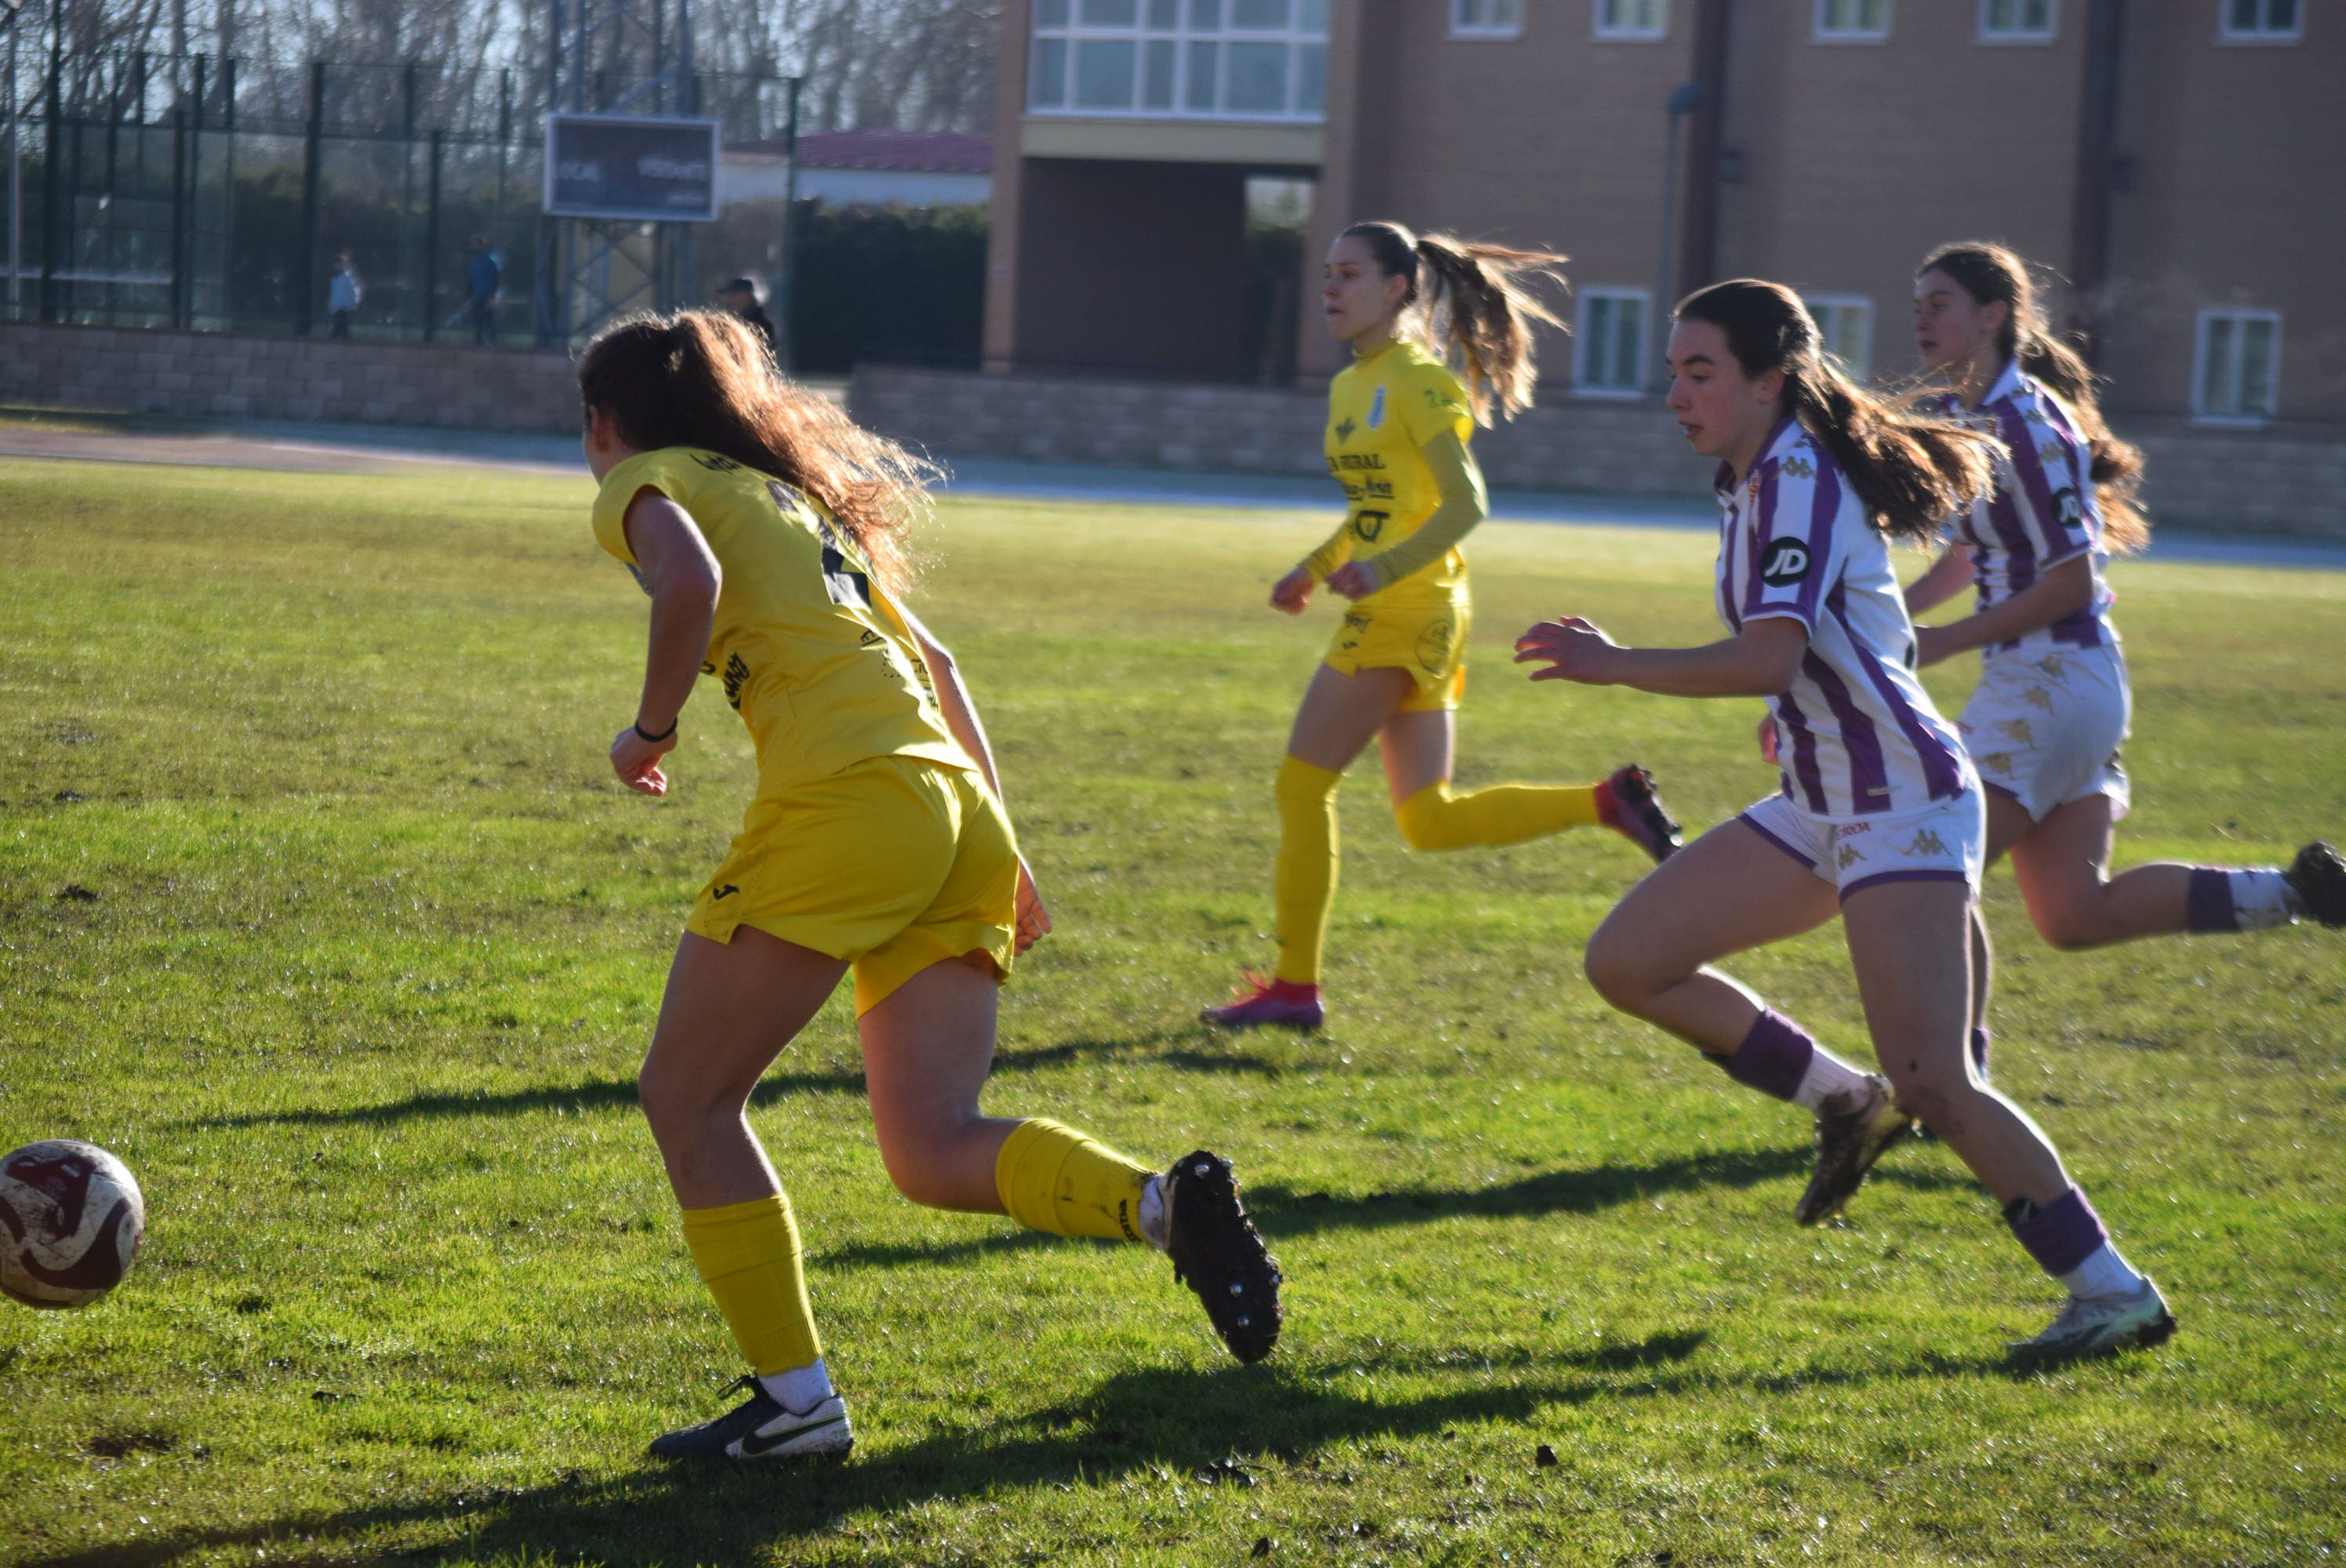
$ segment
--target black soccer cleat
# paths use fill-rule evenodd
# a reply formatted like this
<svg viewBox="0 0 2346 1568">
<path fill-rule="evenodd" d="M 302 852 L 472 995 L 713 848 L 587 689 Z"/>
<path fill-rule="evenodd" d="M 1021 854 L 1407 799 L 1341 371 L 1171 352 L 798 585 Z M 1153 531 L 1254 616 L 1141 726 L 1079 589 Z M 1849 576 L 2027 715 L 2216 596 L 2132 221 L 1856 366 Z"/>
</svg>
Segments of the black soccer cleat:
<svg viewBox="0 0 2346 1568">
<path fill-rule="evenodd" d="M 1816 1111 L 1815 1139 L 1816 1165 L 1811 1179 L 1795 1208 L 1796 1222 L 1804 1227 L 1816 1225 L 1841 1212 L 1883 1152 L 1912 1130 L 1913 1121 L 1897 1102 L 1887 1079 L 1877 1074 L 1868 1074 L 1862 1087 L 1828 1095 Z"/>
<path fill-rule="evenodd" d="M 1616 770 L 1603 783 L 1612 799 L 1613 808 L 1606 821 L 1659 864 L 1682 847 L 1681 826 L 1671 818 L 1660 801 L 1651 772 L 1633 762 Z"/>
<path fill-rule="evenodd" d="M 735 1461 L 751 1462 L 783 1461 L 842 1462 L 851 1454 L 854 1440 L 844 1400 L 834 1391 L 804 1413 L 792 1411 L 768 1394 L 754 1377 L 743 1377 L 725 1391 L 747 1389 L 751 1397 L 729 1412 L 707 1422 L 663 1434 L 648 1446 L 654 1458 L 682 1461 Z"/>
<path fill-rule="evenodd" d="M 2310 916 L 2323 925 L 2334 928 L 2346 926 L 2346 856 L 2328 841 L 2317 841 L 2302 848 L 2283 875 L 2285 882 L 2304 904 Z"/>
<path fill-rule="evenodd" d="M 1188 1284 L 1199 1299 L 1216 1332 L 1239 1362 L 1252 1364 L 1269 1355 L 1278 1340 L 1284 1317 L 1279 1290 L 1284 1277 L 1242 1206 L 1229 1161 L 1201 1149 L 1177 1161 L 1161 1181 L 1167 1217 L 1167 1252 L 1173 1262 L 1177 1280 Z"/>
</svg>

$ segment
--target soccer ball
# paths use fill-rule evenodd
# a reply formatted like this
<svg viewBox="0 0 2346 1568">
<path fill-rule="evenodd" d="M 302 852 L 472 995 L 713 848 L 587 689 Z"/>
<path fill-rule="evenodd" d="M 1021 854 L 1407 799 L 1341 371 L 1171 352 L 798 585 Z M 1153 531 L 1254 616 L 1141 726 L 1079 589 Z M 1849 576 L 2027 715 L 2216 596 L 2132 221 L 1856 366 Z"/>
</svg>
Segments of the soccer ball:
<svg viewBox="0 0 2346 1568">
<path fill-rule="evenodd" d="M 36 1308 L 69 1308 L 86 1306 L 105 1295 L 127 1275 L 144 1238 L 144 1198 L 131 1173 L 117 1156 L 91 1144 L 51 1139 L 27 1145 L 0 1159 L 0 1292 Z"/>
</svg>

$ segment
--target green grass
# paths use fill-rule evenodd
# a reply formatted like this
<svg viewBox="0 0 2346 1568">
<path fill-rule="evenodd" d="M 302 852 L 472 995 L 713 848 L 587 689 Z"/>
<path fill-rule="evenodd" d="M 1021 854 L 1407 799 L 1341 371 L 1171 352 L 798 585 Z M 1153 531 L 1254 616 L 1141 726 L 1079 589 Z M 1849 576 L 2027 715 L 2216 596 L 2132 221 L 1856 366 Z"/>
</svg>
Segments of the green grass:
<svg viewBox="0 0 2346 1568">
<path fill-rule="evenodd" d="M 732 830 L 752 776 L 740 727 L 705 692 L 688 711 L 668 801 L 626 794 L 603 761 L 639 674 L 643 600 L 587 535 L 585 479 L 359 478 L 0 463 L 0 1145 L 78 1135 L 120 1151 L 147 1186 L 149 1247 L 116 1297 L 81 1314 L 0 1312 L 0 1562 L 55 1565 L 440 1559 L 487 1562 L 1083 1563 L 2304 1563 L 2346 1549 L 2346 1241 L 2337 1152 L 2346 1130 L 2346 946 L 2318 929 L 2060 955 L 2035 942 L 2005 874 L 1994 877 L 1999 1077 L 2047 1126 L 2130 1252 L 2169 1288 L 2184 1330 L 2162 1351 L 2039 1374 L 2006 1365 L 2004 1341 L 2040 1327 L 2055 1299 L 1943 1145 L 1900 1150 L 1841 1227 L 1794 1229 L 1807 1128 L 1592 997 L 1576 954 L 1639 866 L 1625 844 L 1587 833 L 1498 853 L 1407 855 L 1369 767 L 1350 784 L 1326 1036 L 1216 1039 L 1188 1020 L 1267 947 L 1270 769 L 1330 620 L 1277 617 L 1260 597 L 1327 520 L 1065 504 L 949 505 L 923 607 L 969 670 L 1000 748 L 1015 813 L 1061 923 L 1010 992 L 990 1110 L 1060 1116 L 1154 1160 L 1205 1141 L 1233 1155 L 1291 1278 L 1287 1340 L 1262 1368 L 1229 1366 L 1160 1260 L 902 1203 L 872 1147 L 843 1001 L 778 1063 L 754 1114 L 800 1208 L 827 1344 L 862 1434 L 855 1464 L 823 1474 L 673 1475 L 639 1457 L 653 1431 L 712 1412 L 732 1352 L 689 1268 L 631 1084 L 677 927 Z M 2346 575 L 2127 564 L 2116 573 L 2137 688 L 2137 795 L 2118 858 L 2270 861 L 2346 822 Z M 1771 787 L 1750 746 L 1753 707 L 1527 686 L 1504 661 L 1507 639 L 1537 614 L 1574 609 L 1642 641 L 1711 636 L 1705 535 L 1491 525 L 1482 535 L 1461 780 L 1591 777 L 1631 756 L 1653 765 L 1688 822 L 1707 826 Z M 1829 931 L 1734 965 L 1833 1044 L 1863 1051 L 1839 936 Z"/>
</svg>

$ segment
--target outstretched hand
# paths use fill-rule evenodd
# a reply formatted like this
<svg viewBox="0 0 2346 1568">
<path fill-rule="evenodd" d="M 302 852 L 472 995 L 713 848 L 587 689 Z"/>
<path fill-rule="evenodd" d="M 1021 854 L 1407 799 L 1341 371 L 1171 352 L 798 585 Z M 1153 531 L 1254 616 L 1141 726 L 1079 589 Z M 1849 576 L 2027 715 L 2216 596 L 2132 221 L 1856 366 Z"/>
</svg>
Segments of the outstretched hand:
<svg viewBox="0 0 2346 1568">
<path fill-rule="evenodd" d="M 1534 625 L 1515 640 L 1515 663 L 1546 665 L 1530 675 L 1534 681 L 1559 679 L 1594 685 L 1611 684 L 1617 677 L 1618 646 L 1597 626 L 1579 616 L 1568 616 Z"/>
<path fill-rule="evenodd" d="M 1313 579 L 1308 568 L 1299 565 L 1279 580 L 1272 587 L 1270 601 L 1274 608 L 1291 615 L 1300 614 L 1307 606 L 1314 585 Z"/>
</svg>

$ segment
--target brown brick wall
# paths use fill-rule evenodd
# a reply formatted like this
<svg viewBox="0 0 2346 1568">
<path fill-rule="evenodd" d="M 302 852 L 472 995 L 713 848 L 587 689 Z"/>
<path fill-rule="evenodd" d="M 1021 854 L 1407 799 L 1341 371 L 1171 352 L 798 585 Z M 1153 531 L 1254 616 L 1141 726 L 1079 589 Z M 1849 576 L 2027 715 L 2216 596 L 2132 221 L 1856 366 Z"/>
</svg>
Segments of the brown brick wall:
<svg viewBox="0 0 2346 1568">
<path fill-rule="evenodd" d="M 850 408 L 858 421 L 947 457 L 981 456 L 1193 470 L 1320 474 L 1325 398 L 1311 392 L 1121 382 L 1027 372 L 989 375 L 866 366 L 850 385 Z M 2346 536 L 2346 429 L 2292 434 L 2204 429 L 2180 421 L 2145 421 L 2120 426 L 2147 453 L 2148 480 L 2144 494 L 2155 524 L 2197 531 Z M 1711 466 L 1692 455 L 1671 420 L 1651 401 L 1611 403 L 1558 399 L 1496 429 L 1478 433 L 1473 446 L 1494 488 L 1699 498 L 1708 494 Z"/>
<path fill-rule="evenodd" d="M 489 351 L 453 346 L 409 345 L 0 322 L 0 397 L 46 406 L 203 417 L 254 417 L 529 432 L 573 430 L 578 423 L 578 393 L 570 359 L 565 352 Z"/>
</svg>

